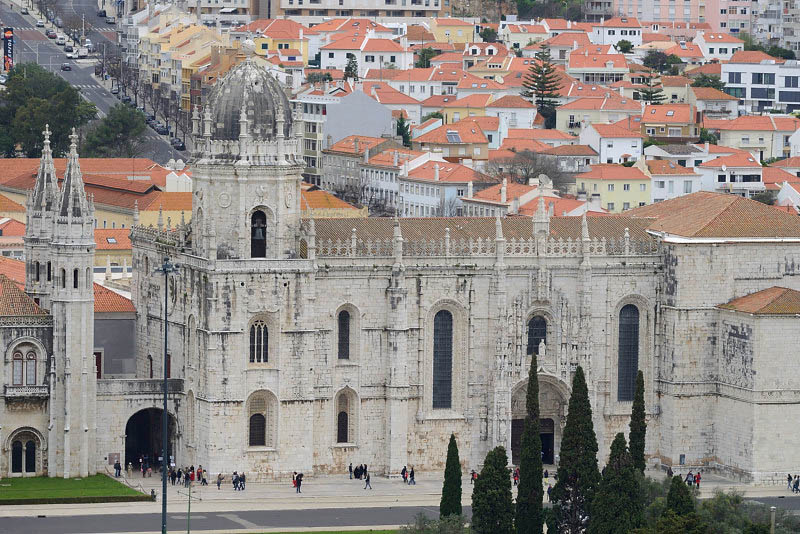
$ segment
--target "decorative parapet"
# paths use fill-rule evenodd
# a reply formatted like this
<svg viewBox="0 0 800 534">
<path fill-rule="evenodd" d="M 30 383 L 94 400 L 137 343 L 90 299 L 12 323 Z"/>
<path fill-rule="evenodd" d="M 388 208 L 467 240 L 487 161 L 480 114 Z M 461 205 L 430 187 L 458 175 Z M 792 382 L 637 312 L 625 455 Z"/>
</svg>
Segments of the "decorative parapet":
<svg viewBox="0 0 800 534">
<path fill-rule="evenodd" d="M 150 395 L 163 394 L 163 379 L 101 379 L 97 381 L 97 396 L 120 395 Z M 167 379 L 168 389 L 168 393 L 183 393 L 184 389 L 184 379 L 174 378 Z"/>
<path fill-rule="evenodd" d="M 20 316 L 12 316 L 0 317 L 0 327 L 12 327 L 29 326 L 52 327 L 53 323 L 52 315 L 42 315 Z"/>
<path fill-rule="evenodd" d="M 152 242 L 169 247 L 176 247 L 180 245 L 181 237 L 181 233 L 175 229 L 169 229 L 165 230 L 153 227 L 133 226 L 131 229 L 131 239 Z"/>
<path fill-rule="evenodd" d="M 45 385 L 23 385 L 21 386 L 5 385 L 5 397 L 14 399 L 31 398 L 45 398 L 49 397 L 49 386 Z"/>
</svg>

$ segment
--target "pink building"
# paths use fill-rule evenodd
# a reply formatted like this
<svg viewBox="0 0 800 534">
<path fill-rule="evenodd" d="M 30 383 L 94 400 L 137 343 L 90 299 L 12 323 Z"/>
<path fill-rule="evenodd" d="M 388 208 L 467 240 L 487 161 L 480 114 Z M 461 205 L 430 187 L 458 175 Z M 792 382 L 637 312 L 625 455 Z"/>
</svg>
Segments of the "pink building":
<svg viewBox="0 0 800 534">
<path fill-rule="evenodd" d="M 741 32 L 751 32 L 751 27 L 754 15 L 751 3 L 728 0 L 709 0 L 706 10 L 706 21 L 711 25 L 713 32 L 726 32 L 734 34 Z"/>
</svg>

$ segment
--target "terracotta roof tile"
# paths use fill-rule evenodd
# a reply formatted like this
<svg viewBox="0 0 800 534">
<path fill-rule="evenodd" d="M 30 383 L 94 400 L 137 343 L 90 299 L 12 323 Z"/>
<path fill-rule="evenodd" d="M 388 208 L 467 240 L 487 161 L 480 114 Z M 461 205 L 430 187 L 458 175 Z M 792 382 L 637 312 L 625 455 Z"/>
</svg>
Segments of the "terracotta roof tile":
<svg viewBox="0 0 800 534">
<path fill-rule="evenodd" d="M 143 201 L 139 201 L 139 211 L 157 211 L 161 209 L 164 211 L 184 211 L 191 214 L 192 208 L 192 192 L 173 192 L 157 191 L 150 195 Z M 176 223 L 179 221 L 172 221 Z"/>
<path fill-rule="evenodd" d="M 554 129 L 518 129 L 514 128 L 508 130 L 507 138 L 516 139 L 534 139 L 539 141 L 550 140 L 556 140 L 575 141 L 577 137 L 566 132 Z"/>
<path fill-rule="evenodd" d="M 760 51 L 737 51 L 731 57 L 728 63 L 738 63 L 759 64 L 763 61 L 771 61 L 775 63 L 784 63 L 784 59 L 776 58 Z"/>
<path fill-rule="evenodd" d="M 489 176 L 464 165 L 446 162 L 429 161 L 416 167 L 408 173 L 408 177 L 413 180 L 435 181 L 436 169 L 438 166 L 439 181 L 446 182 L 479 182 L 483 183 L 490 182 L 495 182 L 496 180 Z"/>
<path fill-rule="evenodd" d="M 581 145 L 577 144 L 573 145 L 569 144 L 566 144 L 554 147 L 550 147 L 542 151 L 543 154 L 562 156 L 598 156 L 597 152 L 588 145 Z"/>
<path fill-rule="evenodd" d="M 718 43 L 726 43 L 739 44 L 744 42 L 740 39 L 739 39 L 728 33 L 699 32 L 697 36 L 702 38 L 707 44 Z"/>
<path fill-rule="evenodd" d="M 592 123 L 591 126 L 602 138 L 644 138 L 645 136 L 639 131 L 634 131 L 617 124 L 610 124 Z"/>
<path fill-rule="evenodd" d="M 646 217 L 655 219 L 648 225 L 651 230 L 684 237 L 707 238 L 800 238 L 800 217 L 777 210 L 765 204 L 736 195 L 708 192 L 697 192 L 645 206 L 635 208 L 626 213 L 633 217 Z"/>
<path fill-rule="evenodd" d="M 7 218 L 0 219 L 0 235 L 5 236 L 25 236 L 25 224 L 21 222 L 11 218 L 5 217 Z"/>
<path fill-rule="evenodd" d="M 725 304 L 719 305 L 719 308 L 758 315 L 795 315 L 800 314 L 800 292 L 792 289 L 776 286 L 734 299 Z"/>
<path fill-rule="evenodd" d="M 576 178 L 589 179 L 612 180 L 637 180 L 650 181 L 649 177 L 636 167 L 628 167 L 616 164 L 595 164 L 591 166 L 591 170 L 576 176 Z"/>
<path fill-rule="evenodd" d="M 358 208 L 336 197 L 332 194 L 323 190 L 316 190 L 314 191 L 305 191 L 301 192 L 301 210 L 316 209 L 344 209 L 357 210 Z"/>
<path fill-rule="evenodd" d="M 683 87 L 691 84 L 691 80 L 689 78 L 682 76 L 662 76 L 661 79 L 662 86 L 667 87 Z"/>
<path fill-rule="evenodd" d="M 613 17 L 603 21 L 603 22 L 599 24 L 595 23 L 594 26 L 600 26 L 608 28 L 639 28 L 643 25 L 635 18 L 625 17 Z"/>
<path fill-rule="evenodd" d="M 693 108 L 690 104 L 663 104 L 661 105 L 647 105 L 644 110 L 642 116 L 642 123 L 648 123 L 659 122 L 675 124 L 690 124 L 694 123 Z"/>
<path fill-rule="evenodd" d="M 597 98 L 583 97 L 558 107 L 557 109 L 570 110 L 606 110 L 641 111 L 641 102 L 631 99 L 614 97 L 602 98 Z"/>
<path fill-rule="evenodd" d="M 348 153 L 353 154 L 363 154 L 364 151 L 382 143 L 386 139 L 359 135 L 352 135 L 338 141 L 327 149 L 331 151 Z M 356 138 L 358 141 L 358 147 L 356 150 Z"/>
<path fill-rule="evenodd" d="M 510 204 L 513 199 L 518 198 L 531 192 L 537 189 L 537 186 L 532 186 L 511 181 L 506 183 L 506 204 Z M 503 184 L 499 183 L 485 189 L 474 194 L 471 200 L 486 201 L 494 203 L 500 203 L 502 196 L 501 192 Z"/>
<path fill-rule="evenodd" d="M 691 91 L 694 93 L 696 100 L 738 100 L 737 98 L 715 88 L 709 87 L 691 87 Z"/>
<path fill-rule="evenodd" d="M 656 175 L 692 175 L 696 176 L 697 174 L 681 165 L 668 160 L 647 160 L 646 164 L 651 174 Z"/>
<path fill-rule="evenodd" d="M 494 108 L 524 108 L 529 109 L 535 107 L 532 103 L 517 95 L 506 95 L 491 102 L 487 107 Z"/>
<path fill-rule="evenodd" d="M 35 316 L 46 315 L 46 312 L 39 307 L 15 282 L 3 274 L 0 274 L 0 316 Z"/>
<path fill-rule="evenodd" d="M 456 144 L 477 143 L 489 143 L 481 129 L 475 122 L 463 120 L 455 123 L 443 125 L 420 136 L 414 139 L 414 143 Z"/>
<path fill-rule="evenodd" d="M 721 63 L 707 63 L 705 64 L 694 68 L 688 69 L 683 73 L 688 77 L 693 78 L 703 74 L 720 77 L 721 75 Z"/>
<path fill-rule="evenodd" d="M 96 250 L 131 250 L 130 229 L 95 229 L 95 233 Z"/>
<path fill-rule="evenodd" d="M 94 309 L 95 313 L 134 313 L 136 310 L 131 300 L 115 292 L 94 282 Z"/>
<path fill-rule="evenodd" d="M 0 212 L 18 212 L 25 213 L 25 208 L 20 204 L 3 195 L 0 194 Z"/>
<path fill-rule="evenodd" d="M 771 164 L 772 166 L 777 167 L 800 167 L 800 156 L 792 157 L 777 161 Z"/>
<path fill-rule="evenodd" d="M 618 69 L 626 69 L 628 65 L 625 56 L 621 54 L 596 54 L 584 55 L 573 52 L 569 55 L 568 62 L 568 69 L 584 69 L 591 68 L 604 70 L 608 68 L 607 64 L 611 62 L 611 68 Z"/>
<path fill-rule="evenodd" d="M 712 160 L 700 164 L 700 167 L 713 168 L 721 168 L 722 166 L 738 168 L 762 168 L 761 164 L 751 155 L 748 153 L 736 153 L 731 155 L 718 157 Z"/>
</svg>

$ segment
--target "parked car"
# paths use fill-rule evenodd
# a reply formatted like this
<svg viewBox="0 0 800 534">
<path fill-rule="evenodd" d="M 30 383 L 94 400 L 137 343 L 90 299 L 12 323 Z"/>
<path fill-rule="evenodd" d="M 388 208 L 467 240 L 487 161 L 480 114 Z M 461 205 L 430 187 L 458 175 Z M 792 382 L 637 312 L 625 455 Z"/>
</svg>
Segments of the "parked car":
<svg viewBox="0 0 800 534">
<path fill-rule="evenodd" d="M 63 26 L 63 22 L 61 18 L 56 16 L 55 23 L 58 28 L 62 28 Z"/>
<path fill-rule="evenodd" d="M 29 12 L 28 8 L 24 7 L 22 7 L 20 13 L 24 15 L 28 15 L 29 13 Z"/>
<path fill-rule="evenodd" d="M 156 123 L 155 127 L 154 128 L 156 132 L 157 133 L 161 135 L 166 135 L 169 133 L 169 129 L 164 125 L 160 123 Z"/>
<path fill-rule="evenodd" d="M 55 44 L 60 46 L 64 46 L 66 43 L 66 36 L 60 34 L 56 36 Z"/>
<path fill-rule="evenodd" d="M 68 63 L 62 63 L 60 70 L 65 71 L 71 71 L 72 69 L 71 65 Z"/>
<path fill-rule="evenodd" d="M 185 143 L 180 139 L 178 138 L 173 138 L 170 144 L 174 147 L 173 148 L 179 151 L 185 151 L 186 149 Z"/>
<path fill-rule="evenodd" d="M 74 50 L 73 46 L 68 44 L 65 44 L 64 49 L 65 52 L 68 53 L 73 52 Z"/>
<path fill-rule="evenodd" d="M 5 85 L 7 81 L 7 75 L 4 74 L 0 74 L 0 85 Z"/>
<path fill-rule="evenodd" d="M 129 104 L 131 103 L 131 97 L 126 95 L 123 95 L 120 100 L 122 103 Z"/>
<path fill-rule="evenodd" d="M 78 59 L 78 56 L 76 52 L 74 51 L 70 52 L 68 52 L 67 51 L 66 56 L 68 59 Z"/>
<path fill-rule="evenodd" d="M 104 18 L 108 15 L 106 15 L 106 10 L 104 9 L 97 11 L 97 16 L 103 18 Z"/>
<path fill-rule="evenodd" d="M 119 88 L 117 87 L 112 87 L 111 91 L 110 89 L 111 94 L 116 95 L 120 94 L 119 93 Z"/>
<path fill-rule="evenodd" d="M 50 39 L 56 39 L 57 35 L 56 31 L 52 29 L 48 29 L 45 33 L 46 33 L 46 37 Z"/>
<path fill-rule="evenodd" d="M 45 25 L 45 21 L 40 19 L 41 20 L 37 20 L 36 25 L 36 27 L 44 27 Z"/>
<path fill-rule="evenodd" d="M 116 24 L 116 17 L 112 16 L 108 16 L 107 18 L 106 16 L 106 23 L 109 24 Z"/>
</svg>

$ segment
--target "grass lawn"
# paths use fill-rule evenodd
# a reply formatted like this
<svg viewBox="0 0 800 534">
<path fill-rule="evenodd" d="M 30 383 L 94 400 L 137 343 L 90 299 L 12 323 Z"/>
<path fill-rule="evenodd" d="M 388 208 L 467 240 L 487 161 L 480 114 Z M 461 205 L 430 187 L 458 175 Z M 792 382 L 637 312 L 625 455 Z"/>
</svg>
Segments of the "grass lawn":
<svg viewBox="0 0 800 534">
<path fill-rule="evenodd" d="M 99 474 L 80 479 L 73 479 L 38 477 L 30 478 L 10 478 L 0 479 L 0 501 L 22 499 L 52 499 L 82 497 L 114 497 L 137 496 L 142 494 L 104 475 Z"/>
</svg>

